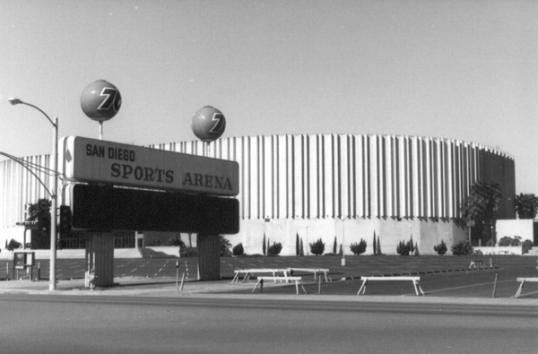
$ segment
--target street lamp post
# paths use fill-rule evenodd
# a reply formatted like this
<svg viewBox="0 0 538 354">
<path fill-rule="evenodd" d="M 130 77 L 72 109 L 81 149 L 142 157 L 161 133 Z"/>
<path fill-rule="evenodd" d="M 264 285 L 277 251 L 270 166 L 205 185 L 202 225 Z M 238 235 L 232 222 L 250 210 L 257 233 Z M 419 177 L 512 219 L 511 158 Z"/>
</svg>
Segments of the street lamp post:
<svg viewBox="0 0 538 354">
<path fill-rule="evenodd" d="M 53 127 L 53 150 L 51 158 L 53 173 L 53 183 L 50 195 L 52 203 L 51 208 L 50 242 L 50 251 L 49 290 L 51 291 L 56 289 L 56 248 L 57 226 L 57 198 L 58 184 L 57 180 L 58 176 L 58 127 L 59 125 L 58 118 L 51 119 L 42 109 L 30 103 L 21 100 L 17 98 L 8 98 L 8 101 L 13 105 L 22 104 L 31 107 L 35 109 L 45 116 L 45 117 Z"/>
<path fill-rule="evenodd" d="M 345 244 L 345 224 L 343 219 L 341 219 L 342 223 L 342 245 L 341 266 L 344 267 L 346 266 L 345 249 L 344 242 Z"/>
</svg>

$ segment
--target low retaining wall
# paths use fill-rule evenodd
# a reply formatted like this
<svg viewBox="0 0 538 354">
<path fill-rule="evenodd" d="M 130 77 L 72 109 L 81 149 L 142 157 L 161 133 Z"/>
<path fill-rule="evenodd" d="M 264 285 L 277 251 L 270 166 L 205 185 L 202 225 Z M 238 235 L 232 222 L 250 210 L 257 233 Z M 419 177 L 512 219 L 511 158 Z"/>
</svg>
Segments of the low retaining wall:
<svg viewBox="0 0 538 354">
<path fill-rule="evenodd" d="M 477 253 L 479 252 L 484 255 L 521 255 L 523 254 L 522 250 L 522 246 L 487 246 L 483 247 L 473 247 L 473 251 Z"/>
</svg>

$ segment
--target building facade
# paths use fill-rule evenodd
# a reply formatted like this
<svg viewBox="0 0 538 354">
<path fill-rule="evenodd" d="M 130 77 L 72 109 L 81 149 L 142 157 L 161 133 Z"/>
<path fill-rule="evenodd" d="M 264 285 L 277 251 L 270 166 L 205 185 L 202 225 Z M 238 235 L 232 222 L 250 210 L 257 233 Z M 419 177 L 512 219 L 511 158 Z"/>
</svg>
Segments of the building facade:
<svg viewBox="0 0 538 354">
<path fill-rule="evenodd" d="M 503 192 L 503 199 L 498 213 L 501 218 L 513 218 L 512 201 L 515 195 L 515 174 L 514 161 L 503 153 L 473 144 L 455 140 L 409 136 L 330 134 L 299 134 L 293 135 L 249 136 L 224 138 L 213 142 L 207 150 L 202 142 L 194 141 L 152 145 L 153 148 L 233 160 L 240 164 L 240 203 L 241 229 L 239 234 L 227 236 L 233 245 L 242 243 L 246 253 L 253 254 L 262 253 L 264 241 L 279 242 L 283 245 L 282 255 L 295 255 L 298 240 L 302 241 L 307 255 L 309 244 L 320 238 L 324 241 L 328 252 L 341 247 L 346 254 L 350 253 L 349 246 L 363 238 L 368 244 L 366 254 L 371 253 L 374 234 L 379 239 L 382 253 L 395 254 L 397 242 L 413 239 L 422 254 L 433 253 L 433 246 L 442 240 L 450 246 L 454 242 L 467 238 L 467 231 L 458 221 L 461 216 L 460 208 L 474 182 L 479 181 L 499 183 Z M 14 161 L 7 160 L 0 163 L 0 240 L 13 237 L 20 233 L 13 225 L 24 218 L 24 204 L 46 197 L 45 189 L 30 172 Z M 50 163 L 48 154 L 24 158 L 30 164 L 48 167 Z M 51 179 L 44 170 L 37 174 L 47 186 Z"/>
</svg>

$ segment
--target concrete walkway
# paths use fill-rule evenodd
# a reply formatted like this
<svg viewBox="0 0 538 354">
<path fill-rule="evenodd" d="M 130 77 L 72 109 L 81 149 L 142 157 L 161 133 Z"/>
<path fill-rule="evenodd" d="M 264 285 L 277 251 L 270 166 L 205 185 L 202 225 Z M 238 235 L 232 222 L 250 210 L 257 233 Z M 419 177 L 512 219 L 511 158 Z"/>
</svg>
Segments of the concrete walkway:
<svg viewBox="0 0 538 354">
<path fill-rule="evenodd" d="M 5 294 L 14 295 L 20 294 L 29 295 L 60 295 L 138 297 L 159 297 L 168 299 L 185 297 L 235 299 L 255 299 L 307 301 L 352 302 L 394 302 L 411 304 L 415 303 L 432 304 L 477 305 L 510 306 L 528 306 L 538 308 L 538 299 L 526 298 L 488 298 L 466 297 L 413 296 L 403 295 L 370 295 L 366 296 L 346 295 L 320 295 L 316 294 L 300 295 L 265 293 L 237 293 L 238 290 L 252 289 L 253 283 L 241 284 L 231 284 L 229 280 L 211 281 L 193 281 L 184 283 L 183 291 L 179 291 L 174 278 L 162 278 L 158 279 L 130 277 L 116 279 L 117 285 L 109 288 L 91 290 L 84 288 L 84 281 L 80 279 L 59 281 L 55 291 L 48 291 L 48 281 L 13 280 L 0 282 L 0 296 Z"/>
</svg>

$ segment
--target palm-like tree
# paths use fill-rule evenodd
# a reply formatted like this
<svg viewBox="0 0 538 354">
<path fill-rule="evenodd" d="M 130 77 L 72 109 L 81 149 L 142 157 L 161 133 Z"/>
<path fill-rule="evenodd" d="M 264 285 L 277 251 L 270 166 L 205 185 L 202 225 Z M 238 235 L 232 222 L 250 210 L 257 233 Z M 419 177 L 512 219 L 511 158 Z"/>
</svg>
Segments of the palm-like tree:
<svg viewBox="0 0 538 354">
<path fill-rule="evenodd" d="M 471 186 L 469 195 L 461 206 L 462 216 L 469 226 L 469 222 L 473 221 L 476 226 L 482 228 L 482 233 L 486 236 L 488 240 L 495 241 L 493 231 L 495 223 L 497 210 L 502 199 L 502 191 L 500 187 L 497 183 L 490 183 L 479 181 Z"/>
<path fill-rule="evenodd" d="M 533 219 L 536 217 L 538 210 L 538 198 L 533 194 L 525 194 L 521 193 L 515 197 L 514 204 L 514 208 L 519 217 L 523 219 Z"/>
</svg>

